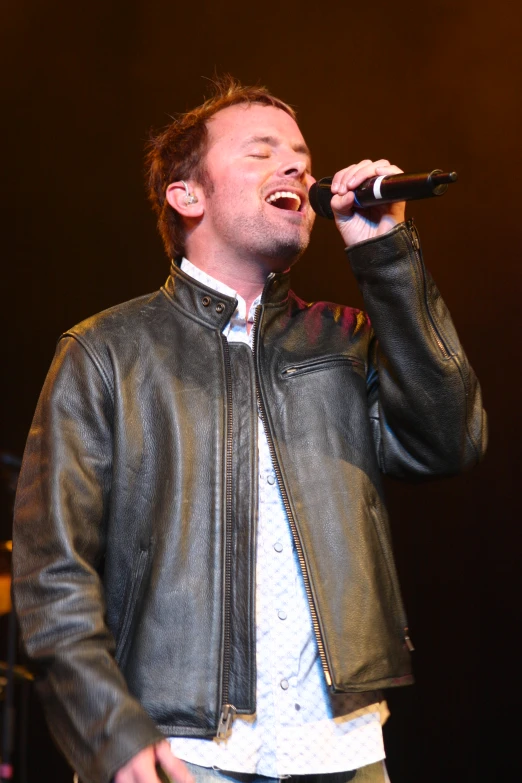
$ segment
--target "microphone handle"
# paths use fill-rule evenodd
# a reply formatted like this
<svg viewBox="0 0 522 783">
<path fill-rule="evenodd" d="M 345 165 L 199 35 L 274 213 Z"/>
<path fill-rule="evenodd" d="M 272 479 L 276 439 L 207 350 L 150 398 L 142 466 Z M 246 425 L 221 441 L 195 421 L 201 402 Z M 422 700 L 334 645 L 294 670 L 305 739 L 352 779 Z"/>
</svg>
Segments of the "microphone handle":
<svg viewBox="0 0 522 783">
<path fill-rule="evenodd" d="M 362 209 L 377 205 L 402 201 L 415 200 L 444 195 L 449 185 L 457 180 L 456 172 L 443 173 L 439 168 L 430 172 L 372 177 L 364 182 L 354 191 L 355 199 L 355 206 Z M 309 193 L 310 203 L 316 214 L 330 219 L 334 218 L 330 203 L 333 196 L 330 187 L 333 177 L 327 177 L 320 180 L 311 187 Z"/>
</svg>

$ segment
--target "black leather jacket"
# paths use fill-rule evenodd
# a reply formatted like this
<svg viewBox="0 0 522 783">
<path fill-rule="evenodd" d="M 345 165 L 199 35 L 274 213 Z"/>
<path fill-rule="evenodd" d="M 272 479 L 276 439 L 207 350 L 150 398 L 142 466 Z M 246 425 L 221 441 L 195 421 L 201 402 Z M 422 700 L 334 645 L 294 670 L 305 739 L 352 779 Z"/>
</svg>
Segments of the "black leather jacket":
<svg viewBox="0 0 522 783">
<path fill-rule="evenodd" d="M 257 407 L 265 423 L 274 464 L 303 571 L 325 676 L 336 691 L 364 691 L 411 682 L 407 626 L 394 567 L 380 475 L 424 477 L 456 472 L 475 464 L 485 449 L 485 422 L 478 383 L 464 356 L 444 303 L 422 263 L 415 231 L 404 223 L 388 235 L 354 246 L 348 253 L 369 314 L 330 303 L 305 304 L 290 291 L 288 275 L 270 275 L 256 319 L 253 354 L 244 344 L 229 344 L 222 334 L 236 303 L 187 277 L 176 266 L 162 291 L 111 308 L 63 335 L 35 413 L 19 485 L 15 530 L 15 600 L 27 653 L 43 669 L 40 685 L 52 733 L 84 781 L 108 781 L 131 756 L 163 735 L 214 736 L 224 704 L 232 704 L 240 714 L 255 711 L 254 581 L 257 501 Z"/>
</svg>

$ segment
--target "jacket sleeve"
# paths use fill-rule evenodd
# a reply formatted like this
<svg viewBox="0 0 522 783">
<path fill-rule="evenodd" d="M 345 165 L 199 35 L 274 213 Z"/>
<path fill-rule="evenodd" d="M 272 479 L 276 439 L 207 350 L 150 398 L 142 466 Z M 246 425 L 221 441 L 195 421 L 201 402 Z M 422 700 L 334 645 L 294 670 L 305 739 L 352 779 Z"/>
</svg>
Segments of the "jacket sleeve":
<svg viewBox="0 0 522 783">
<path fill-rule="evenodd" d="M 13 558 L 13 593 L 24 647 L 40 674 L 38 686 L 52 734 L 71 765 L 87 783 L 108 783 L 117 770 L 141 749 L 163 738 L 148 715 L 130 694 L 114 658 L 114 639 L 106 624 L 103 586 L 99 574 L 102 565 L 111 485 L 112 427 L 112 398 L 109 380 L 76 339 L 69 337 L 61 339 L 37 406 L 27 444 L 18 488 L 15 512 Z"/>
<path fill-rule="evenodd" d="M 418 235 L 412 221 L 398 226 L 386 235 L 357 244 L 347 251 L 352 268 L 362 292 L 373 329 L 368 366 L 368 386 L 369 412 L 381 471 L 399 478 L 448 475 L 470 468 L 484 455 L 487 441 L 487 419 L 483 410 L 479 383 L 464 354 L 447 308 L 423 263 Z"/>
</svg>

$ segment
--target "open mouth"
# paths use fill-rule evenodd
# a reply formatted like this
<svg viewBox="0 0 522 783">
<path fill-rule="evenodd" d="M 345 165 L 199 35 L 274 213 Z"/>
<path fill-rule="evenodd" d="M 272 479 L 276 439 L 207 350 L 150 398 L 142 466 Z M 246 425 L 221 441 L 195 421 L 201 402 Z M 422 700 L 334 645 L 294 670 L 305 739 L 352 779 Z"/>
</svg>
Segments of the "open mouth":
<svg viewBox="0 0 522 783">
<path fill-rule="evenodd" d="M 280 209 L 290 211 L 296 212 L 300 211 L 301 205 L 301 198 L 296 194 L 289 191 L 277 191 L 266 198 L 267 203 Z"/>
</svg>

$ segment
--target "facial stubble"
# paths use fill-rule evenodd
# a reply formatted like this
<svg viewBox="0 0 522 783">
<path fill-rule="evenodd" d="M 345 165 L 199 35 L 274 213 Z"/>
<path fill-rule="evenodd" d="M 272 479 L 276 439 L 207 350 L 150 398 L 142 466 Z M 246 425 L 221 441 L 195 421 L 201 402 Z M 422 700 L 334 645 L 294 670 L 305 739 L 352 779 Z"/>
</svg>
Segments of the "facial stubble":
<svg viewBox="0 0 522 783">
<path fill-rule="evenodd" d="M 302 255 L 308 246 L 313 221 L 307 219 L 308 231 L 303 231 L 303 227 L 289 221 L 286 228 L 279 217 L 273 221 L 268 218 L 261 207 L 257 215 L 243 215 L 239 213 L 230 218 L 230 211 L 220 209 L 220 201 L 214 208 L 214 219 L 219 226 L 220 234 L 225 241 L 239 250 L 243 249 L 245 255 L 272 260 L 276 268 L 285 268 L 294 264 Z"/>
</svg>

